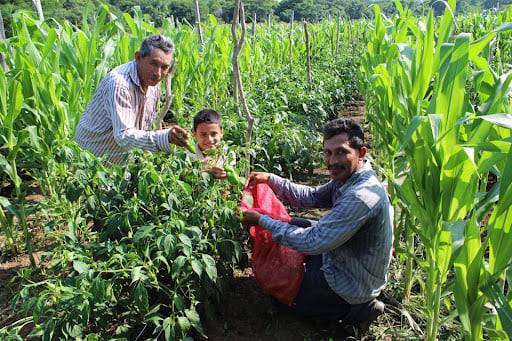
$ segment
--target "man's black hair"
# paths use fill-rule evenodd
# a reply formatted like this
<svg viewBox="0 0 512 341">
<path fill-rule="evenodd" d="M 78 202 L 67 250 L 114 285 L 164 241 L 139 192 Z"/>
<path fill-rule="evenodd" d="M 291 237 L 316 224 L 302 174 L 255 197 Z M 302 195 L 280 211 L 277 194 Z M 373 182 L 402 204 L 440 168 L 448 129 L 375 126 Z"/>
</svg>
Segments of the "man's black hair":
<svg viewBox="0 0 512 341">
<path fill-rule="evenodd" d="M 174 51 L 174 45 L 172 41 L 168 38 L 162 35 L 153 35 L 144 39 L 141 45 L 139 52 L 141 57 L 145 57 L 151 54 L 151 51 L 155 48 L 161 49 L 164 53 L 168 54 Z"/>
<path fill-rule="evenodd" d="M 202 123 L 214 123 L 219 124 L 220 127 L 222 127 L 220 114 L 216 111 L 212 109 L 203 109 L 196 114 L 193 119 L 193 131 L 195 131 L 196 130 L 198 125 Z"/>
<path fill-rule="evenodd" d="M 346 133 L 351 147 L 355 149 L 358 149 L 364 146 L 364 133 L 360 125 L 350 118 L 338 118 L 328 122 L 324 125 L 323 130 L 324 141 L 329 139 L 339 134 Z"/>
</svg>

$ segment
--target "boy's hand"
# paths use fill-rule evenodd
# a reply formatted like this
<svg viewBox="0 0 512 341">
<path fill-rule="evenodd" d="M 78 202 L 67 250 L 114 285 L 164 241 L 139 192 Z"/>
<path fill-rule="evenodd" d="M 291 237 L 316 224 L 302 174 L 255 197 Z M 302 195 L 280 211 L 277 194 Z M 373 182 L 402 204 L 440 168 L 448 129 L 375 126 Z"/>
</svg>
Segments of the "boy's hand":
<svg viewBox="0 0 512 341">
<path fill-rule="evenodd" d="M 188 138 L 188 134 L 186 130 L 176 125 L 175 125 L 170 128 L 168 138 L 170 144 L 174 144 L 183 147 L 187 146 Z"/>
<path fill-rule="evenodd" d="M 223 168 L 214 166 L 212 167 L 208 167 L 203 170 L 206 172 L 207 172 L 213 176 L 218 179 L 224 179 L 228 176 L 227 175 Z"/>
<path fill-rule="evenodd" d="M 254 210 L 248 210 L 243 213 L 243 217 L 241 220 L 242 224 L 246 227 L 250 227 L 253 226 L 258 225 L 261 214 L 258 212 Z"/>
<path fill-rule="evenodd" d="M 247 185 L 252 187 L 258 183 L 267 183 L 269 179 L 270 175 L 270 173 L 262 172 L 251 172 L 249 176 L 247 181 Z"/>
</svg>

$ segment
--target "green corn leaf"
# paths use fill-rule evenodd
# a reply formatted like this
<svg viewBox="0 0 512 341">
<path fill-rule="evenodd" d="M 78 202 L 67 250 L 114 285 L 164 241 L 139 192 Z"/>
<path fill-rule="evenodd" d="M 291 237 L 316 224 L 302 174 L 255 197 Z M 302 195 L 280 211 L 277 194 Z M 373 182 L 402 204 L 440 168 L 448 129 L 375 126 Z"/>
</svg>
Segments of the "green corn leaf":
<svg viewBox="0 0 512 341">
<path fill-rule="evenodd" d="M 488 115 L 484 115 L 476 117 L 484 120 L 492 123 L 505 128 L 512 129 L 512 114 L 492 114 Z"/>
</svg>

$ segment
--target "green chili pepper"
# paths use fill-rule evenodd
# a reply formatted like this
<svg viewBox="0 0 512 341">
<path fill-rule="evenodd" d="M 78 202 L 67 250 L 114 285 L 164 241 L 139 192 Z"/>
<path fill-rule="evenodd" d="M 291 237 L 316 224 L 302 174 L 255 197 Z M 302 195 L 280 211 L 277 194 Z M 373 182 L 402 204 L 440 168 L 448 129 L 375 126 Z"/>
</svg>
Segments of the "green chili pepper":
<svg viewBox="0 0 512 341">
<path fill-rule="evenodd" d="M 228 182 L 233 185 L 238 186 L 243 186 L 244 184 L 240 177 L 230 165 L 226 165 L 224 166 L 224 170 L 226 173 Z"/>
<path fill-rule="evenodd" d="M 195 154 L 197 153 L 195 144 L 193 140 L 189 137 L 188 141 L 187 142 L 186 149 L 193 154 Z"/>
</svg>

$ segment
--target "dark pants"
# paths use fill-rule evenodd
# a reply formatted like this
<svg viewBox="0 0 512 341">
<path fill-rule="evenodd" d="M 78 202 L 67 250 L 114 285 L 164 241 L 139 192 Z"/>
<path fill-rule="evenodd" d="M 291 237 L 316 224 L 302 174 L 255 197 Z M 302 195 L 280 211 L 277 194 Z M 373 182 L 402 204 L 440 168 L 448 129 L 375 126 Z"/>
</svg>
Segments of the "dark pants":
<svg viewBox="0 0 512 341">
<path fill-rule="evenodd" d="M 282 309 L 293 312 L 302 316 L 319 320 L 332 321 L 336 321 L 343 320 L 347 322 L 365 321 L 368 315 L 368 311 L 372 301 L 363 304 L 351 305 L 343 299 L 330 288 L 321 269 L 322 265 L 322 255 L 315 255 L 313 256 L 306 256 L 304 279 L 298 294 L 295 299 L 291 307 L 282 304 L 276 300 L 273 301 Z M 293 218 L 290 224 L 303 227 L 308 227 L 310 223 L 308 220 L 300 218 Z"/>
</svg>

